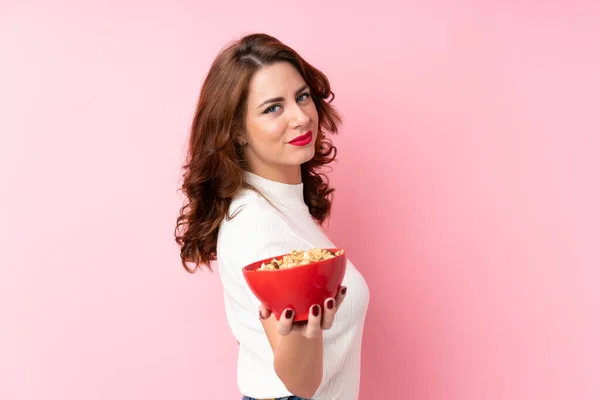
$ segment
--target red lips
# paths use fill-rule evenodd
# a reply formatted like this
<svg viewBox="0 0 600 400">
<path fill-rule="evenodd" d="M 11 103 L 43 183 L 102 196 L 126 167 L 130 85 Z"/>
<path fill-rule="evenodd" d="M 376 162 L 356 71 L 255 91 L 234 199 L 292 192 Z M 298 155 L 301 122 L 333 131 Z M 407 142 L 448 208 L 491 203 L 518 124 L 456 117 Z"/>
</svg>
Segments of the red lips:
<svg viewBox="0 0 600 400">
<path fill-rule="evenodd" d="M 304 134 L 297 137 L 288 143 L 297 146 L 304 146 L 308 144 L 312 141 L 312 131 L 309 131 Z"/>
</svg>

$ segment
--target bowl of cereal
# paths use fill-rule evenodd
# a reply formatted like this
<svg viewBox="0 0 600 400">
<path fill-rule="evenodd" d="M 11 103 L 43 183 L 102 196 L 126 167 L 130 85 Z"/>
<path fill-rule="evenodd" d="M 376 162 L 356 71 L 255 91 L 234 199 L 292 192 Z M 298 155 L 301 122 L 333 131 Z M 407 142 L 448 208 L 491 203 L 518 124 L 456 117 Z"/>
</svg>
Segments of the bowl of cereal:
<svg viewBox="0 0 600 400">
<path fill-rule="evenodd" d="M 335 298 L 340 289 L 346 270 L 346 255 L 344 249 L 327 249 L 313 248 L 307 251 L 297 250 L 287 254 L 257 261 L 243 268 L 243 275 L 251 290 L 259 300 L 269 308 L 278 320 L 282 312 L 287 308 L 292 308 L 294 312 L 294 321 L 307 321 L 310 309 L 313 304 L 319 304 L 323 311 L 324 301 L 330 297 Z"/>
</svg>

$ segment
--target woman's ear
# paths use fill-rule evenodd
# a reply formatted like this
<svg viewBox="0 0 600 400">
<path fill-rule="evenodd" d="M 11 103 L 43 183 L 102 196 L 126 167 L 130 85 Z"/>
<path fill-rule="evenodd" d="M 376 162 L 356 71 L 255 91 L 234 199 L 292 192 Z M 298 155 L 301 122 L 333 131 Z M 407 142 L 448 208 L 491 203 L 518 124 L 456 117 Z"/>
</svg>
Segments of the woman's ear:
<svg viewBox="0 0 600 400">
<path fill-rule="evenodd" d="M 248 143 L 248 142 L 246 139 L 244 134 L 239 134 L 236 139 L 237 143 L 242 147 L 247 147 Z"/>
</svg>

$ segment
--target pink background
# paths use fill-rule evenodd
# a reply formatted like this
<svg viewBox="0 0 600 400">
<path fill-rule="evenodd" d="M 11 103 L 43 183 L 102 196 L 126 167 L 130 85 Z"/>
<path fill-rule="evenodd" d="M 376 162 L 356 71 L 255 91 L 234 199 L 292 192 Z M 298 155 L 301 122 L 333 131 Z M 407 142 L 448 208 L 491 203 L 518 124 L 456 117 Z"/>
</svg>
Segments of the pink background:
<svg viewBox="0 0 600 400">
<path fill-rule="evenodd" d="M 600 46 L 599 7 L 582 2 L 452 2 L 361 2 L 211 2 L 173 1 L 51 2 L 6 0 L 0 3 L 0 400 L 237 399 L 235 371 L 236 344 L 226 324 L 218 275 L 207 273 L 188 275 L 180 266 L 172 232 L 181 198 L 176 192 L 187 135 L 199 88 L 214 55 L 226 42 L 248 32 L 265 31 L 289 44 L 330 76 L 345 123 L 337 140 L 340 156 L 331 180 L 338 189 L 331 228 L 332 240 L 345 247 L 370 284 L 372 299 L 365 334 L 361 398 L 486 400 L 513 399 L 600 399 L 600 270 Z"/>
</svg>

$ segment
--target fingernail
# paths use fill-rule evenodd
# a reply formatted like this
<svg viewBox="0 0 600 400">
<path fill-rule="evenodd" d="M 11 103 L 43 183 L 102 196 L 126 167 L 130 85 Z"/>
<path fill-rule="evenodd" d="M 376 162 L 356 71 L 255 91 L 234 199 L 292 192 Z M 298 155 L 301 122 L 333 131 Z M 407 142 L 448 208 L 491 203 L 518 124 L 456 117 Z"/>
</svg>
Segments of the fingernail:
<svg viewBox="0 0 600 400">
<path fill-rule="evenodd" d="M 332 310 L 334 306 L 334 302 L 333 299 L 329 299 L 326 303 L 327 308 L 331 310 L 331 308 Z"/>
<path fill-rule="evenodd" d="M 348 287 L 343 287 L 341 290 L 341 294 L 344 295 L 346 294 L 347 288 Z"/>
<path fill-rule="evenodd" d="M 290 309 L 288 309 L 285 314 L 285 318 L 287 319 L 291 319 L 293 315 L 293 311 Z"/>
<path fill-rule="evenodd" d="M 320 307 L 318 305 L 316 305 L 314 306 L 313 307 L 312 313 L 315 317 L 319 316 L 320 311 Z"/>
</svg>

